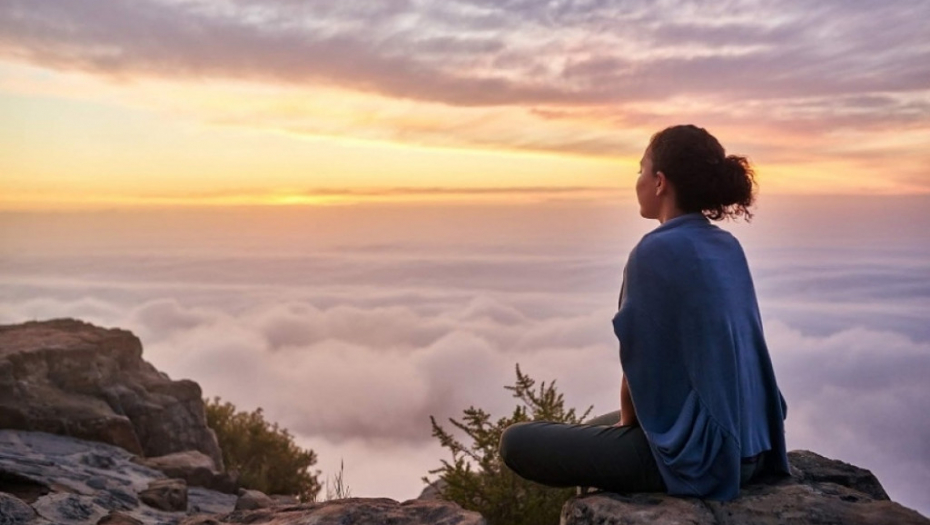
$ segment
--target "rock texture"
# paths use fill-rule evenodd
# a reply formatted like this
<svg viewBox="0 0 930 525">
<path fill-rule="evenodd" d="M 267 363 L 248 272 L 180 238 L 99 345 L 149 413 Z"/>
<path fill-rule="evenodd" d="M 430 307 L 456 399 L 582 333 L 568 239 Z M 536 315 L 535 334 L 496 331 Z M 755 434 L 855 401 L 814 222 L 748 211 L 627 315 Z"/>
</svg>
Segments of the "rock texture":
<svg viewBox="0 0 930 525">
<path fill-rule="evenodd" d="M 128 331 L 102 328 L 75 320 L 66 319 L 0 326 L 0 427 L 46 432 L 112 444 L 143 456 L 159 456 L 189 450 L 198 450 L 211 458 L 218 469 L 223 470 L 221 454 L 214 434 L 206 425 L 201 389 L 195 382 L 187 380 L 173 381 L 142 359 L 142 347 L 138 338 Z"/>
<path fill-rule="evenodd" d="M 246 511 L 238 511 L 222 516 L 188 518 L 179 525 L 220 525 L 260 523 L 266 525 L 302 525 L 307 524 L 322 525 L 369 524 L 414 525 L 486 525 L 486 521 L 477 513 L 463 510 L 452 502 L 412 500 L 401 503 L 387 498 L 350 498 L 322 503 Z"/>
<path fill-rule="evenodd" d="M 676 498 L 661 494 L 643 494 L 625 495 L 609 493 L 596 493 L 573 498 L 562 508 L 561 525 L 634 525 L 641 524 L 664 525 L 767 525 L 786 524 L 811 525 L 930 525 L 930 520 L 916 512 L 891 501 L 877 479 L 869 471 L 839 461 L 828 459 L 808 451 L 793 451 L 788 454 L 793 473 L 790 477 L 764 480 L 746 487 L 737 499 L 730 502 L 718 502 L 687 498 Z"/>
<path fill-rule="evenodd" d="M 197 486 L 232 494 L 238 493 L 238 476 L 218 472 L 213 459 L 199 451 L 191 450 L 150 458 L 140 458 L 139 463 L 162 472 L 171 478 L 183 479 L 189 486 Z"/>
<path fill-rule="evenodd" d="M 99 523 L 131 523 L 135 521 L 145 525 L 175 524 L 187 516 L 201 513 L 224 514 L 234 510 L 236 496 L 200 488 L 187 488 L 181 480 L 170 480 L 161 472 L 136 463 L 133 455 L 120 447 L 45 433 L 16 430 L 0 430 L 0 525 L 24 524 L 95 525 Z M 176 490 L 161 490 L 164 499 L 174 505 L 147 505 L 142 495 L 153 483 L 157 486 L 168 481 Z M 180 509 L 182 499 L 187 510 L 175 511 L 163 509 Z M 183 495 L 177 490 L 184 486 Z"/>
<path fill-rule="evenodd" d="M 236 503 L 235 510 L 252 510 L 271 507 L 274 506 L 275 502 L 271 497 L 259 491 L 255 490 L 240 489 L 239 496 Z"/>
<path fill-rule="evenodd" d="M 183 480 L 177 479 L 164 479 L 150 482 L 147 488 L 139 492 L 139 499 L 147 505 L 154 508 L 170 512 L 183 512 L 187 510 L 188 500 L 188 489 L 186 484 Z"/>
<path fill-rule="evenodd" d="M 19 523 L 26 523 L 32 520 L 37 516 L 34 510 L 26 503 L 10 494 L 0 492 L 0 525 L 11 525 Z"/>
<path fill-rule="evenodd" d="M 352 499 L 313 504 L 294 504 L 290 498 L 269 497 L 257 491 L 243 490 L 240 497 L 198 487 L 187 487 L 183 480 L 167 478 L 164 473 L 141 464 L 135 456 L 120 447 L 63 436 L 18 430 L 0 430 L 0 525 L 173 525 L 184 524 L 219 525 L 240 523 L 303 524 L 390 523 L 396 525 L 479 525 L 485 522 L 477 513 L 465 511 L 453 503 L 441 501 L 413 501 L 402 503 L 387 499 Z"/>
</svg>

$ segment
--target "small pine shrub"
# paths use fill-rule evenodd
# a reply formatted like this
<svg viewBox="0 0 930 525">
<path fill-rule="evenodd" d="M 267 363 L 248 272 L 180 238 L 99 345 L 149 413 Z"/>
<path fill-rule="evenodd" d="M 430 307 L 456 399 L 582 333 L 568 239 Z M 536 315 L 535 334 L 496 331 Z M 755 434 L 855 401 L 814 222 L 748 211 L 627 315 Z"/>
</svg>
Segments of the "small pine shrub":
<svg viewBox="0 0 930 525">
<path fill-rule="evenodd" d="M 450 419 L 451 424 L 465 434 L 472 443 L 465 445 L 436 422 L 431 415 L 432 434 L 452 455 L 452 461 L 441 460 L 442 466 L 429 472 L 439 476 L 438 489 L 443 498 L 457 503 L 464 508 L 478 512 L 484 516 L 490 525 L 557 525 L 563 503 L 576 492 L 573 488 L 551 488 L 520 478 L 504 464 L 498 452 L 501 435 L 508 426 L 520 422 L 541 420 L 576 424 L 582 422 L 594 407 L 590 407 L 579 417 L 574 409 L 566 409 L 563 397 L 555 388 L 555 381 L 548 384 L 544 381 L 535 389 L 536 381 L 523 374 L 517 364 L 515 385 L 503 387 L 511 391 L 519 403 L 510 416 L 493 421 L 487 412 L 473 406 L 464 410 L 462 420 Z M 432 483 L 428 477 L 423 477 L 424 483 Z"/>
<path fill-rule="evenodd" d="M 321 489 L 319 471 L 311 472 L 310 468 L 317 463 L 316 454 L 311 450 L 304 450 L 297 446 L 288 430 L 280 428 L 277 423 L 270 423 L 265 420 L 261 407 L 252 412 L 238 412 L 233 404 L 221 401 L 218 396 L 210 400 L 204 400 L 208 425 L 215 431 L 227 471 L 238 470 L 242 486 L 269 494 L 280 494 L 295 495 L 302 501 L 314 501 Z"/>
</svg>

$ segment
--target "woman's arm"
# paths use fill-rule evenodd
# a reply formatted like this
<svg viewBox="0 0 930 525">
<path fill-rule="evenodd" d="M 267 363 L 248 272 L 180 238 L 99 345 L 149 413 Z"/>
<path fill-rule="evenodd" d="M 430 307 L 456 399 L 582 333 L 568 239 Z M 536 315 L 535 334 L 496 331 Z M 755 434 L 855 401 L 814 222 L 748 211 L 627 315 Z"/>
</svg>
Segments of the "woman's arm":
<svg viewBox="0 0 930 525">
<path fill-rule="evenodd" d="M 620 398 L 620 419 L 619 426 L 633 425 L 637 423 L 637 419 L 635 411 L 626 376 L 624 376 L 621 383 Z"/>
</svg>

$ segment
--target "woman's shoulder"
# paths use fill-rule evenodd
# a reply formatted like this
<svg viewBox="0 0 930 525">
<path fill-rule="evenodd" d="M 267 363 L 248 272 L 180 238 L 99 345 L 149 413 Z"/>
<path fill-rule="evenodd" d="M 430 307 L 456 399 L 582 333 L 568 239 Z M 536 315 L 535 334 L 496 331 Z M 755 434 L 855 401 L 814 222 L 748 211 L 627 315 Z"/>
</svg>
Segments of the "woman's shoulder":
<svg viewBox="0 0 930 525">
<path fill-rule="evenodd" d="M 666 227 L 667 223 L 644 235 L 631 252 L 631 260 L 658 261 L 665 263 L 689 261 L 712 252 L 729 252 L 734 255 L 742 253 L 742 248 L 738 240 L 729 232 L 700 217 L 704 220 L 692 220 L 676 224 L 671 227 Z"/>
</svg>

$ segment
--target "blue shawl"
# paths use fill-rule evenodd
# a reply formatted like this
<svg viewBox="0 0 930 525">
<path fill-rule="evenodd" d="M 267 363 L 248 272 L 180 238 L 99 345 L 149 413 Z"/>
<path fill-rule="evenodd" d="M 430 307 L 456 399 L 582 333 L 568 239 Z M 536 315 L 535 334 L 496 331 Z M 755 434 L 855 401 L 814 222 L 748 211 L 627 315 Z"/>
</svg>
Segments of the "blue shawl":
<svg viewBox="0 0 930 525">
<path fill-rule="evenodd" d="M 631 253 L 625 268 L 620 307 L 612 322 L 620 344 L 621 362 L 638 419 L 646 435 L 669 494 L 728 500 L 738 496 L 741 459 L 766 451 L 765 470 L 788 473 L 783 424 L 787 408 L 777 385 L 764 337 L 754 287 L 743 250 L 734 236 L 710 223 L 701 213 L 692 213 L 673 218 L 643 237 Z"/>
</svg>

